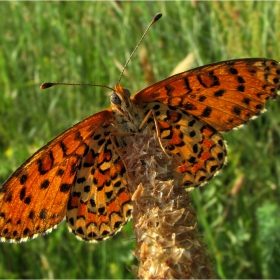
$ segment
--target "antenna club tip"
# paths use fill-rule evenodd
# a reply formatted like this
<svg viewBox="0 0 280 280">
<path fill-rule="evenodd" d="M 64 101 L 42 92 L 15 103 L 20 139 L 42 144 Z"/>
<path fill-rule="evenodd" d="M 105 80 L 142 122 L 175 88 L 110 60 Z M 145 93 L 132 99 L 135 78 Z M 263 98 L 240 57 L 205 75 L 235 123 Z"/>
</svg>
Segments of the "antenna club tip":
<svg viewBox="0 0 280 280">
<path fill-rule="evenodd" d="M 51 87 L 55 84 L 48 82 L 44 83 L 40 86 L 40 89 L 46 89 Z"/>
<path fill-rule="evenodd" d="M 157 21 L 162 17 L 162 13 L 157 13 L 154 18 L 153 23 Z"/>
</svg>

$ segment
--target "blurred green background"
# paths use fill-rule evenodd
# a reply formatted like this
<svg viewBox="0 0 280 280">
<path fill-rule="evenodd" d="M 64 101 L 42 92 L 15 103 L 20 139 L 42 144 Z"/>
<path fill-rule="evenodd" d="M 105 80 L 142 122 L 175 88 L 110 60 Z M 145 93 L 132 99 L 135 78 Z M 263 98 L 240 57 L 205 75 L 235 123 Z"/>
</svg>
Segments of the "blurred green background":
<svg viewBox="0 0 280 280">
<path fill-rule="evenodd" d="M 151 19 L 160 10 L 164 17 L 153 26 L 129 65 L 122 79 L 123 85 L 135 92 L 147 86 L 150 82 L 165 79 L 185 56 L 192 54 L 194 59 L 188 67 L 194 67 L 223 60 L 246 57 L 267 57 L 280 61 L 280 2 L 116 2 L 110 2 L 0 2 L 1 19 L 0 24 L 1 39 L 0 56 L 0 186 L 20 164 L 48 141 L 75 123 L 109 105 L 109 95 L 106 90 L 96 87 L 55 87 L 46 91 L 40 91 L 39 86 L 42 82 L 53 81 L 97 83 L 112 86 L 118 79 L 120 72 L 119 65 L 123 66 Z M 280 116 L 279 101 L 267 103 L 268 112 L 245 127 L 225 135 L 228 145 L 228 164 L 221 173 L 202 188 L 193 192 L 193 203 L 198 211 L 198 227 L 204 238 L 214 262 L 218 278 L 280 278 L 280 144 Z M 50 234 L 22 244 L 0 244 L 0 278 L 135 278 L 130 272 L 131 266 L 137 264 L 132 252 L 135 243 L 130 223 L 119 233 L 109 240 L 96 244 L 81 242 L 68 232 L 66 224 L 62 223 L 59 228 Z M 151 66 L 153 75 L 146 69 Z M 145 47 L 148 55 L 142 54 Z"/>
</svg>

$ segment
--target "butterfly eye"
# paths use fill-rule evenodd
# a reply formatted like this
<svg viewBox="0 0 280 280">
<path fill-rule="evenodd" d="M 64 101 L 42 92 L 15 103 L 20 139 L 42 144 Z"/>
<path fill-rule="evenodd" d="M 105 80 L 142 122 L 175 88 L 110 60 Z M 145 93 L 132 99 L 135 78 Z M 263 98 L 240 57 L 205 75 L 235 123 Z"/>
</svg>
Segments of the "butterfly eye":
<svg viewBox="0 0 280 280">
<path fill-rule="evenodd" d="M 132 96 L 131 95 L 130 91 L 128 89 L 124 89 L 125 92 L 128 97 Z"/>
<path fill-rule="evenodd" d="M 110 98 L 110 101 L 112 104 L 119 105 L 121 104 L 121 100 L 115 92 L 113 92 Z"/>
</svg>

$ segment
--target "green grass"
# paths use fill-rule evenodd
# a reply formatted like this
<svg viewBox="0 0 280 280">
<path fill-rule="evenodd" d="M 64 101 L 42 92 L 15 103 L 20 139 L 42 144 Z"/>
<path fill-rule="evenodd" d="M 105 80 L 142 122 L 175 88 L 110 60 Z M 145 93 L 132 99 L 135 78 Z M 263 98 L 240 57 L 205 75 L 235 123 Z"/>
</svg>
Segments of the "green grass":
<svg viewBox="0 0 280 280">
<path fill-rule="evenodd" d="M 163 12 L 163 18 L 151 28 L 141 47 L 146 47 L 156 80 L 161 80 L 167 77 L 176 65 L 190 52 L 196 57 L 192 67 L 223 60 L 246 57 L 266 57 L 280 60 L 280 3 L 276 2 L 84 2 L 0 2 L 1 17 L 0 26 L 1 37 L 0 58 L 0 185 L 26 159 L 55 136 L 77 122 L 109 105 L 109 96 L 106 90 L 96 87 L 57 87 L 41 92 L 38 86 L 45 81 L 88 82 L 111 86 L 117 81 L 120 71 L 116 65 L 116 61 L 123 65 L 141 36 L 146 26 L 157 12 Z M 228 145 L 228 163 L 223 172 L 201 189 L 194 192 L 194 204 L 198 211 L 198 226 L 216 266 L 217 278 L 279 278 L 280 230 L 279 213 L 280 189 L 280 118 L 279 101 L 267 103 L 268 112 L 244 128 L 225 135 Z M 134 239 L 130 225 L 109 240 L 96 244 L 89 244 L 76 240 L 63 223 L 58 229 L 50 234 L 22 244 L 0 244 L 0 278 L 134 278 L 127 268 L 137 263 L 131 252 L 134 247 Z M 147 86 L 138 52 L 132 59 L 122 80 L 123 85 L 135 92 Z M 230 195 L 238 180 L 242 180 L 241 186 L 236 195 Z"/>
</svg>

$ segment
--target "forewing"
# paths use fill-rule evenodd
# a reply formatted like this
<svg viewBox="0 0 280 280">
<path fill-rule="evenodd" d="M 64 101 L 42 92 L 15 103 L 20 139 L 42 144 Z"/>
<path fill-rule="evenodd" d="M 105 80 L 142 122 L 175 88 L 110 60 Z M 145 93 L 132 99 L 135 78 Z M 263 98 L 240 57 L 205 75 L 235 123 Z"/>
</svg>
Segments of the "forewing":
<svg viewBox="0 0 280 280">
<path fill-rule="evenodd" d="M 70 191 L 73 185 L 77 172 L 80 168 L 81 161 L 93 133 L 111 121 L 113 113 L 109 110 L 104 110 L 82 121 L 66 131 L 51 141 L 38 151 L 13 173 L 0 189 L 0 235 L 1 241 L 19 242 L 34 238 L 38 235 L 49 231 L 53 228 L 65 217 Z"/>
<path fill-rule="evenodd" d="M 70 230 L 80 239 L 91 242 L 101 241 L 115 234 L 128 221 L 131 216 L 132 207 L 130 202 L 131 196 L 127 187 L 127 176 L 125 167 L 121 159 L 121 151 L 125 144 L 123 137 L 117 134 L 114 137 L 111 133 L 114 126 L 108 126 L 98 130 L 92 136 L 85 153 L 85 155 L 81 163 L 81 168 L 78 173 L 69 201 L 67 215 L 67 220 Z"/>
<path fill-rule="evenodd" d="M 145 106 L 138 112 L 143 120 L 150 110 L 154 111 L 160 132 L 160 136 L 167 153 L 171 155 L 174 159 L 175 165 L 175 169 L 178 175 L 182 179 L 182 183 L 188 190 L 202 185 L 212 178 L 224 165 L 226 158 L 226 147 L 222 135 L 213 128 L 204 122 L 182 110 L 157 102 L 145 104 Z M 152 131 L 155 131 L 155 119 L 151 116 L 147 122 Z"/>
<path fill-rule="evenodd" d="M 221 62 L 204 66 L 172 76 L 163 81 L 157 83 L 139 92 L 133 97 L 133 101 L 141 108 L 146 103 L 157 101 L 178 108 L 195 116 L 207 123 L 219 131 L 228 131 L 245 123 L 251 118 L 260 114 L 264 109 L 264 105 L 267 100 L 271 98 L 275 98 L 277 93 L 280 89 L 280 65 L 276 60 L 253 58 L 251 59 L 241 59 Z"/>
</svg>

